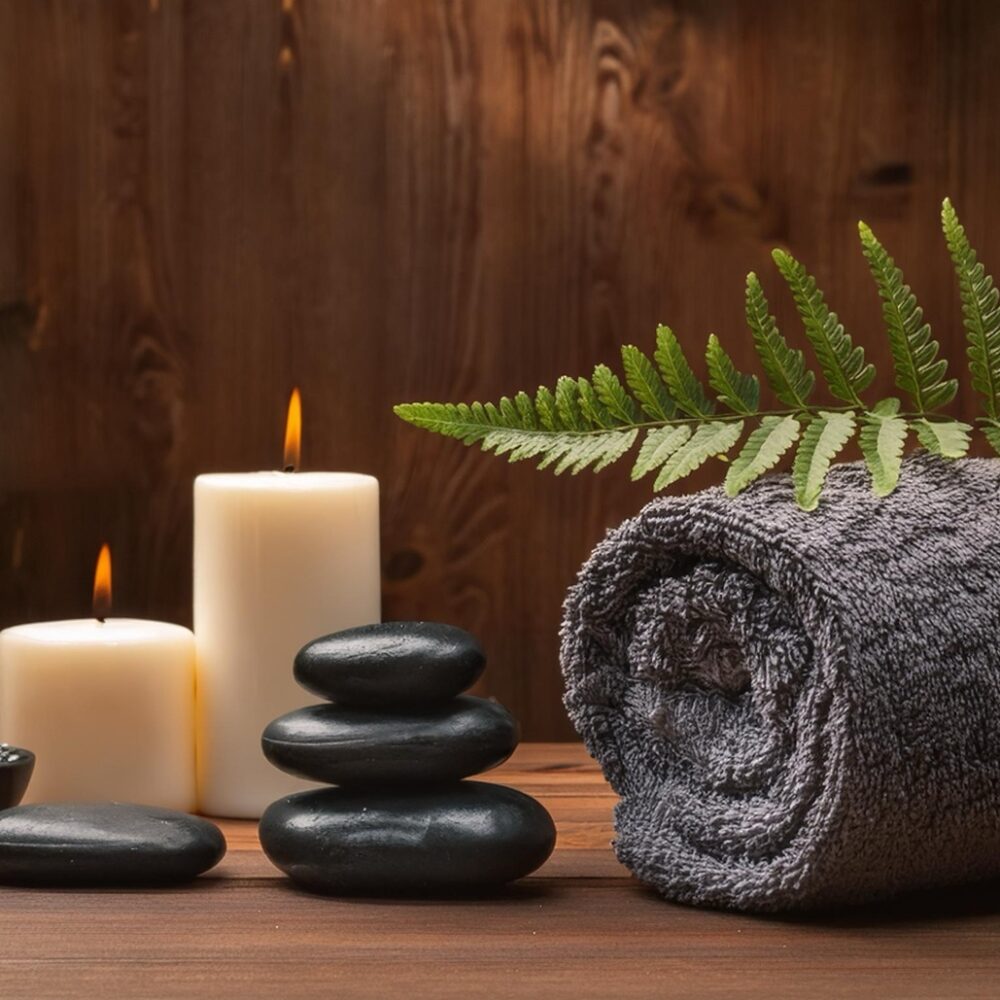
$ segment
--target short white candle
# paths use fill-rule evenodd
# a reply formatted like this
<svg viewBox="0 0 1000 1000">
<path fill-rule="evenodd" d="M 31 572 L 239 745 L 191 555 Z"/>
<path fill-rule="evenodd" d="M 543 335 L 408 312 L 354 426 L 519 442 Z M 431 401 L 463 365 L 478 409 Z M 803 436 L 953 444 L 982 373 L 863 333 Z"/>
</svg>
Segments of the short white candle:
<svg viewBox="0 0 1000 1000">
<path fill-rule="evenodd" d="M 194 717 L 194 638 L 188 629 L 164 622 L 110 618 L 57 621 L 16 626 L 0 632 L 0 739 L 33 751 L 37 763 L 24 802 L 128 801 L 187 811 L 195 806 Z"/>
<path fill-rule="evenodd" d="M 317 700 L 297 685 L 292 674 L 294 656 L 307 641 L 341 629 L 380 620 L 379 487 L 375 477 L 351 473 L 260 472 L 200 475 L 195 482 L 194 623 L 198 649 L 197 711 L 199 808 L 209 815 L 257 818 L 274 799 L 311 785 L 278 771 L 263 758 L 260 741 L 263 729 L 273 718 Z"/>
</svg>

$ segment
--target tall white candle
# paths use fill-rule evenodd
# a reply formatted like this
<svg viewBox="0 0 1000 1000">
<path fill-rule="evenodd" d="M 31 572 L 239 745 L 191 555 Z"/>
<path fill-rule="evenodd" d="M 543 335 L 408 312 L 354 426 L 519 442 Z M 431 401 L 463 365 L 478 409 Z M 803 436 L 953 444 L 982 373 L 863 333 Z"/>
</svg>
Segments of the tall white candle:
<svg viewBox="0 0 1000 1000">
<path fill-rule="evenodd" d="M 260 744 L 262 729 L 276 716 L 316 701 L 293 681 L 293 657 L 306 642 L 333 631 L 380 620 L 380 602 L 378 481 L 371 476 L 347 473 L 261 472 L 201 475 L 195 481 L 194 623 L 198 649 L 197 715 L 199 804 L 201 811 L 213 815 L 256 818 L 275 799 L 309 785 L 274 769 L 263 757 Z"/>
<path fill-rule="evenodd" d="M 108 618 L 59 621 L 16 626 L 0 632 L 0 739 L 33 751 L 37 762 L 24 802 L 75 801 L 128 801 L 188 811 L 195 807 L 194 718 L 194 639 L 191 631 L 176 625 L 153 621 Z"/>
</svg>

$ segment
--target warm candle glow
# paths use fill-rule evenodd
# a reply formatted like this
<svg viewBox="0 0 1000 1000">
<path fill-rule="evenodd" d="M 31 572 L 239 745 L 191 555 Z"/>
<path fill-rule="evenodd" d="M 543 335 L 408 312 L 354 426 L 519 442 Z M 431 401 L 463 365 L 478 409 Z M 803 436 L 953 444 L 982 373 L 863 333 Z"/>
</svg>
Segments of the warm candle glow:
<svg viewBox="0 0 1000 1000">
<path fill-rule="evenodd" d="M 284 448 L 284 470 L 290 472 L 296 470 L 300 463 L 301 453 L 301 433 L 302 429 L 301 398 L 297 387 L 292 392 L 288 407 Z"/>
<path fill-rule="evenodd" d="M 100 550 L 95 571 L 93 591 L 93 614 L 99 621 L 103 622 L 111 610 L 112 592 L 112 575 L 110 549 L 105 543 Z"/>
</svg>

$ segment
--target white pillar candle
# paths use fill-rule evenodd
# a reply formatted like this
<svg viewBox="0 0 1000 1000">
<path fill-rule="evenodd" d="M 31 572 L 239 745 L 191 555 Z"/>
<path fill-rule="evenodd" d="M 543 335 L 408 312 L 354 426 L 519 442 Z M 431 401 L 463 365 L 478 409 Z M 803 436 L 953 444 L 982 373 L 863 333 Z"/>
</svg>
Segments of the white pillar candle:
<svg viewBox="0 0 1000 1000">
<path fill-rule="evenodd" d="M 128 801 L 187 811 L 195 807 L 194 710 L 195 647 L 192 632 L 177 625 L 154 621 L 108 618 L 59 621 L 16 626 L 0 632 L 0 739 L 35 752 L 37 762 L 24 801 Z"/>
<path fill-rule="evenodd" d="M 294 656 L 305 643 L 324 634 L 380 620 L 379 482 L 371 476 L 347 473 L 263 472 L 201 475 L 195 480 L 194 622 L 198 651 L 197 715 L 199 808 L 209 815 L 256 818 L 271 801 L 310 785 L 274 769 L 262 756 L 260 741 L 263 728 L 276 716 L 317 701 L 295 683 L 292 672 Z"/>
</svg>

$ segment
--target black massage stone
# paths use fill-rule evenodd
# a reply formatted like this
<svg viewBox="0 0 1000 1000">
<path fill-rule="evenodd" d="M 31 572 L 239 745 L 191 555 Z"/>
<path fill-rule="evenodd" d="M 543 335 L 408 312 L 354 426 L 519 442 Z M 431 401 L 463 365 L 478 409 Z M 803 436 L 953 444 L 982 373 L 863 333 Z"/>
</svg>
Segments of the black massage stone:
<svg viewBox="0 0 1000 1000">
<path fill-rule="evenodd" d="M 441 706 L 395 712 L 322 704 L 299 709 L 273 720 L 263 732 L 262 745 L 265 756 L 274 766 L 295 775 L 333 785 L 435 782 L 454 780 L 485 771 L 507 759 L 518 745 L 519 727 L 507 710 L 494 701 L 463 695 Z"/>
<path fill-rule="evenodd" d="M 150 885 L 188 881 L 211 868 L 224 856 L 227 847 L 221 831 L 210 821 L 175 811 L 130 804 L 104 803 L 100 804 L 39 804 L 19 806 L 0 812 L 0 882 L 9 884 L 59 886 L 98 885 Z"/>
<path fill-rule="evenodd" d="M 306 645 L 295 658 L 294 675 L 299 684 L 315 695 L 338 704 L 369 707 L 403 707 L 443 704 L 469 688 L 480 677 L 485 665 L 485 656 L 477 640 L 466 631 L 450 625 L 428 622 L 388 622 L 353 628 L 320 638 Z"/>
<path fill-rule="evenodd" d="M 555 827 L 547 811 L 531 797 L 505 786 L 468 781 L 434 787 L 370 790 L 333 788 L 299 793 L 272 803 L 260 821 L 260 839 L 266 855 L 297 884 L 311 891 L 332 894 L 432 894 L 480 891 L 521 878 L 538 868 L 550 856 L 555 840 Z"/>
</svg>

